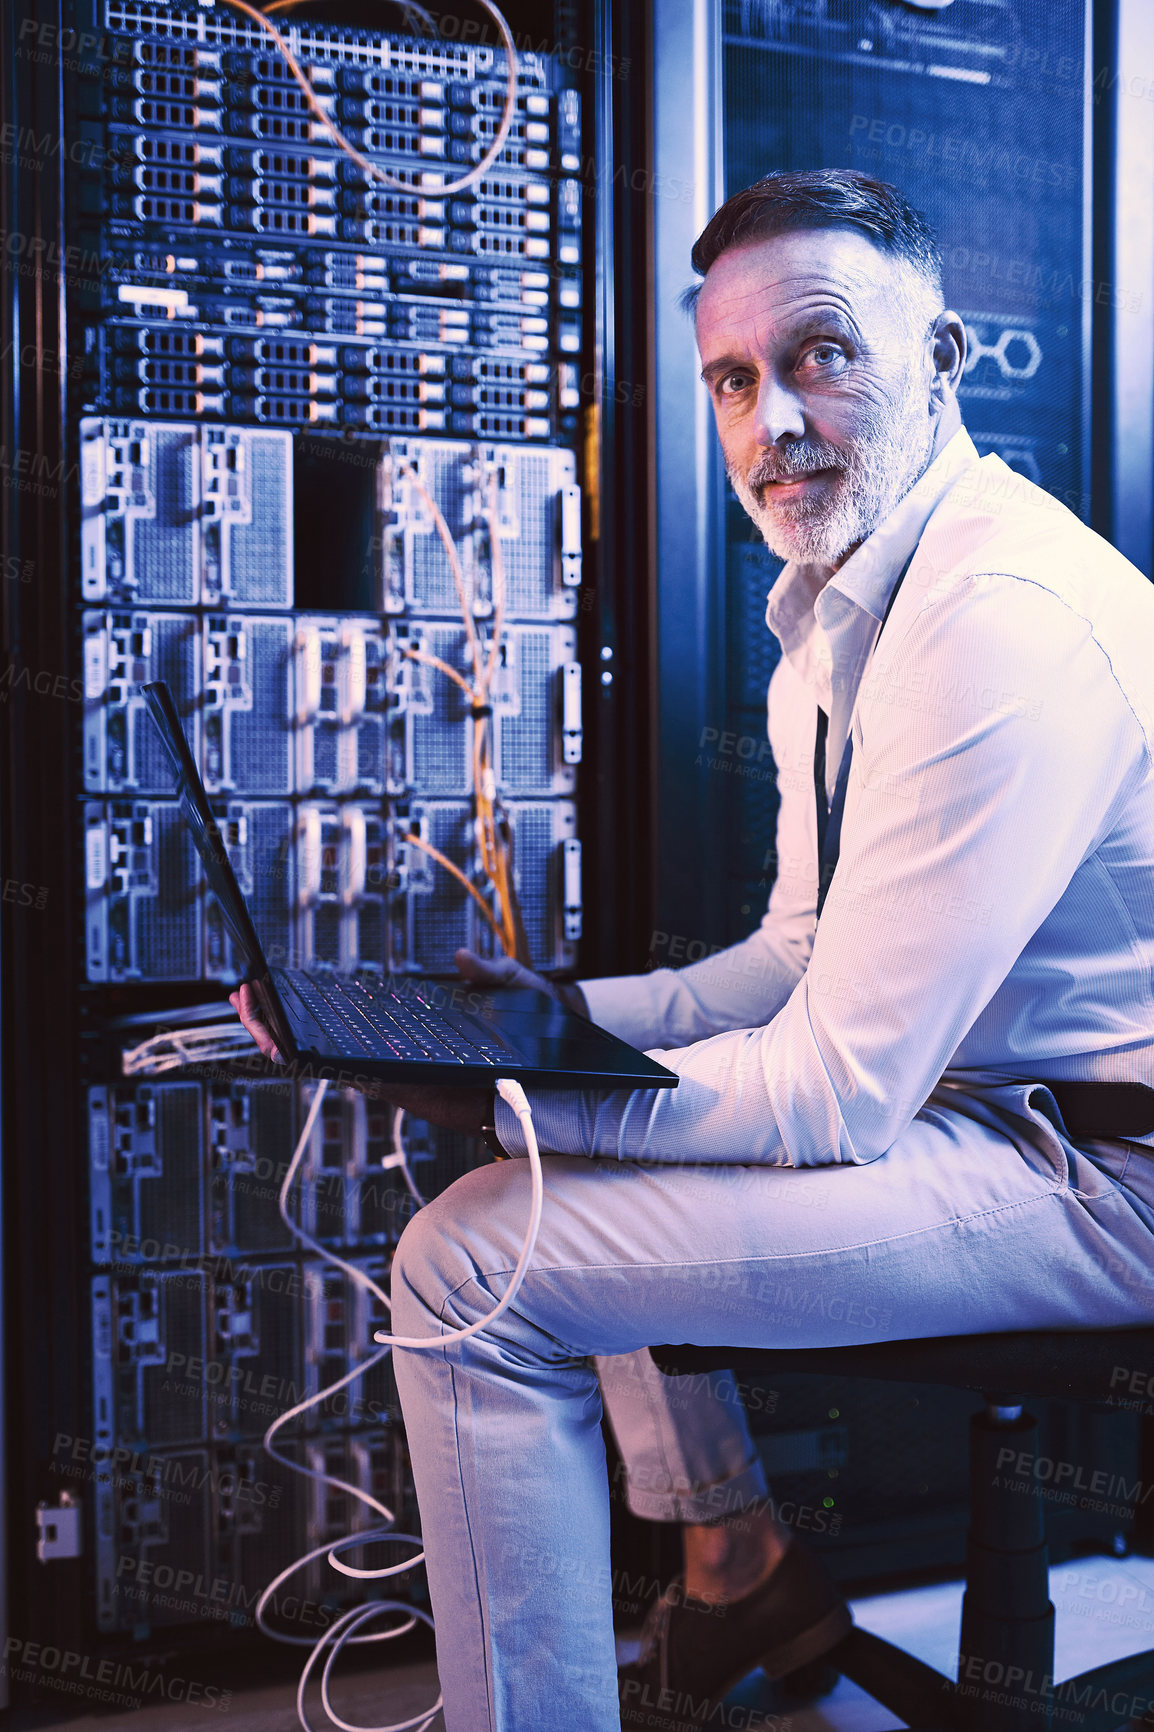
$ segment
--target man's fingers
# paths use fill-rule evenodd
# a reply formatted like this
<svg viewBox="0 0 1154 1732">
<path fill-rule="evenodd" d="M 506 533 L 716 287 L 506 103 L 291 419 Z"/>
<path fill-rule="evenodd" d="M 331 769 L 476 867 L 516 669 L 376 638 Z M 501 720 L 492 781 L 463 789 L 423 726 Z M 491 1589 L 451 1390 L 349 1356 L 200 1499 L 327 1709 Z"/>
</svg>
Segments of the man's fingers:
<svg viewBox="0 0 1154 1732">
<path fill-rule="evenodd" d="M 277 1063 L 284 1062 L 267 1025 L 261 1016 L 255 994 L 250 983 L 241 983 L 238 993 L 230 994 L 230 1001 L 236 1009 L 242 1023 L 264 1056 Z"/>
<path fill-rule="evenodd" d="M 587 1018 L 588 1008 L 578 987 L 560 987 L 511 957 L 503 956 L 489 961 L 462 947 L 455 954 L 456 964 L 461 975 L 472 984 L 481 985 L 526 986 L 547 994 Z"/>
<path fill-rule="evenodd" d="M 516 961 L 508 957 L 495 958 L 491 961 L 484 959 L 467 949 L 461 948 L 455 954 L 455 960 L 459 971 L 465 979 L 474 984 L 509 984 L 525 971 Z"/>
</svg>

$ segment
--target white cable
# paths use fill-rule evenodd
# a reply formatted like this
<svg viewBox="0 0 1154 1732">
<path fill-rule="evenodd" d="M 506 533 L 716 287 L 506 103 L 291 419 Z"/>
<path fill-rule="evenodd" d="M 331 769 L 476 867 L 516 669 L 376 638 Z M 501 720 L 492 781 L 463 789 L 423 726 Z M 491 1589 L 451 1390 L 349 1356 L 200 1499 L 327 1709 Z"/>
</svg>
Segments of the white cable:
<svg viewBox="0 0 1154 1732">
<path fill-rule="evenodd" d="M 234 1022 L 197 1026 L 158 1033 L 122 1054 L 122 1072 L 125 1076 L 162 1074 L 167 1071 L 191 1065 L 233 1059 L 242 1051 L 251 1052 L 251 1038 L 243 1027 Z"/>
<path fill-rule="evenodd" d="M 343 1562 L 338 1553 L 386 1539 L 422 1546 L 419 1537 L 394 1530 L 395 1513 L 362 1488 L 291 1459 L 272 1446 L 275 1435 L 293 1419 L 326 1400 L 374 1368 L 397 1346 L 418 1350 L 444 1347 L 450 1339 L 465 1339 L 478 1333 L 510 1307 L 523 1281 L 539 1233 L 543 1203 L 543 1171 L 529 1103 L 521 1086 L 511 1079 L 499 1079 L 495 1087 L 523 1125 L 531 1169 L 532 1197 L 529 1226 L 508 1290 L 490 1314 L 471 1325 L 435 1337 L 407 1338 L 374 1332 L 381 1349 L 336 1381 L 279 1415 L 267 1429 L 262 1443 L 270 1457 L 296 1474 L 346 1492 L 379 1515 L 385 1525 L 352 1533 L 314 1548 L 283 1569 L 265 1588 L 255 1607 L 256 1626 L 275 1641 L 312 1648 L 298 1682 L 297 1713 L 304 1732 L 317 1732 L 308 1719 L 305 1703 L 307 1684 L 322 1653 L 329 1647 L 320 1678 L 321 1705 L 338 1732 L 427 1732 L 443 1703 L 439 1694 L 434 1705 L 405 1721 L 378 1727 L 364 1727 L 343 1720 L 332 1706 L 329 1692 L 332 1669 L 343 1647 L 392 1640 L 414 1628 L 418 1621 L 433 1628 L 433 1620 L 421 1608 L 396 1600 L 375 1600 L 343 1611 L 319 1639 L 277 1631 L 265 1623 L 265 1609 L 282 1582 L 323 1555 L 334 1569 L 353 1579 L 380 1580 L 408 1572 L 424 1561 L 423 1549 L 398 1564 L 366 1570 Z M 327 1080 L 320 1080 L 277 1198 L 280 1214 L 297 1242 L 370 1292 L 390 1314 L 391 1301 L 366 1272 L 317 1243 L 290 1215 L 287 1203 L 327 1092 Z M 424 1205 L 410 1173 L 401 1133 L 403 1110 L 393 1120 L 393 1153 L 381 1165 L 401 1168 L 408 1189 L 420 1206 Z M 391 1610 L 405 1615 L 401 1624 L 370 1634 L 355 1633 L 365 1624 Z"/>
<path fill-rule="evenodd" d="M 406 1721 L 379 1727 L 366 1727 L 347 1722 L 338 1716 L 329 1701 L 328 1686 L 332 1668 L 344 1642 L 371 1639 L 352 1636 L 352 1631 L 384 1610 L 403 1610 L 411 1614 L 407 1622 L 398 1629 L 388 1632 L 390 1636 L 404 1633 L 419 1621 L 433 1628 L 432 1618 L 420 1608 L 410 1607 L 401 1602 L 383 1601 L 351 1608 L 341 1615 L 316 1644 L 304 1667 L 298 1684 L 297 1703 L 298 1716 L 306 1732 L 311 1732 L 304 1705 L 305 1692 L 310 1675 L 327 1642 L 334 1643 L 326 1659 L 321 1681 L 322 1700 L 327 1713 L 342 1732 L 426 1732 L 441 1707 L 441 1697 L 433 1708 L 419 1713 Z"/>
<path fill-rule="evenodd" d="M 401 1127 L 405 1118 L 405 1110 L 397 1107 L 394 1111 L 392 1130 L 392 1153 L 382 1159 L 382 1166 L 385 1170 L 400 1168 L 405 1183 L 418 1208 L 425 1207 L 425 1201 L 416 1185 L 411 1172 L 408 1155 L 401 1134 Z"/>
<path fill-rule="evenodd" d="M 331 1722 L 346 1732 L 425 1732 L 439 1711 L 442 1698 L 419 1715 L 389 1727 L 360 1729 L 341 1719 L 332 1706 L 328 1689 L 333 1665 L 343 1647 L 391 1640 L 410 1631 L 418 1621 L 432 1622 L 422 1610 L 394 1600 L 374 1601 L 342 1613 L 318 1640 L 277 1630 L 266 1622 L 265 1611 L 280 1585 L 292 1575 L 324 1555 L 341 1573 L 363 1579 L 383 1579 L 408 1572 L 423 1561 L 420 1537 L 396 1531 L 394 1511 L 361 1487 L 297 1461 L 275 1448 L 273 1438 L 292 1420 L 340 1391 L 378 1365 L 392 1351 L 386 1347 L 372 1354 L 364 1363 L 353 1367 L 338 1380 L 279 1415 L 267 1429 L 262 1443 L 270 1457 L 300 1476 L 349 1494 L 382 1518 L 382 1525 L 350 1534 L 339 1540 L 322 1543 L 291 1563 L 266 1586 L 255 1607 L 255 1622 L 265 1635 L 285 1644 L 311 1648 L 298 1685 L 297 1710 L 303 1732 L 315 1732 L 305 1708 L 307 1683 L 322 1652 L 332 1644 L 321 1677 L 321 1703 Z M 298 1242 L 372 1294 L 388 1312 L 389 1299 L 368 1274 L 317 1243 L 288 1213 L 288 1198 L 306 1152 L 327 1091 L 327 1081 L 320 1080 L 278 1196 L 279 1213 Z M 399 1564 L 363 1571 L 341 1562 L 336 1553 L 386 1539 L 415 1545 L 417 1552 Z M 404 1613 L 402 1622 L 386 1630 L 358 1634 L 361 1625 L 389 1611 Z"/>
<path fill-rule="evenodd" d="M 524 1131 L 531 1171 L 532 1195 L 530 1222 L 518 1261 L 508 1288 L 499 1303 L 484 1317 L 465 1327 L 447 1330 L 439 1336 L 421 1337 L 392 1336 L 382 1331 L 374 1332 L 374 1340 L 390 1347 L 401 1347 L 407 1350 L 429 1350 L 443 1348 L 449 1340 L 462 1341 L 478 1334 L 508 1309 L 520 1288 L 539 1233 L 543 1203 L 543 1171 L 529 1103 L 521 1086 L 512 1079 L 499 1079 L 496 1084 L 497 1091 L 515 1113 Z"/>
</svg>

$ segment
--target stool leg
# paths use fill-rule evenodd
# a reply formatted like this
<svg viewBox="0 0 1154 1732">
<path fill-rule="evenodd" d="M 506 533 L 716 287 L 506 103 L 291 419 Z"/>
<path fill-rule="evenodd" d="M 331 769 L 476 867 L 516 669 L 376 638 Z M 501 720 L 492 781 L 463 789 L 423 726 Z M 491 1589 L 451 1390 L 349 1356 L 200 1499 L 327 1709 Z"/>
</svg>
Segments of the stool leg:
<svg viewBox="0 0 1154 1732">
<path fill-rule="evenodd" d="M 1054 1609 L 1048 1598 L 1048 1559 L 1040 1489 L 1033 1472 L 1038 1440 L 1037 1421 L 1018 1406 L 1000 1405 L 988 1399 L 987 1409 L 971 1420 L 971 1509 L 967 1556 L 967 1585 L 963 1603 L 958 1681 L 959 1724 L 978 1732 L 1038 1732 L 1051 1725 L 1050 1702 L 1054 1665 Z M 1017 1471 L 1019 1458 L 1024 1456 L 1025 1475 Z"/>
</svg>

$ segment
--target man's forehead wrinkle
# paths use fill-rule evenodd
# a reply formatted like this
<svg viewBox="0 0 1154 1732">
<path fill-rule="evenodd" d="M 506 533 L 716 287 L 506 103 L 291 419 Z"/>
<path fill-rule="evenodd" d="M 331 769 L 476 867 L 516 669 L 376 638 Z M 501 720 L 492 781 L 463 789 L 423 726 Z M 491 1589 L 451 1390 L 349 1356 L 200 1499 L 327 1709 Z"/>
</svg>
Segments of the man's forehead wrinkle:
<svg viewBox="0 0 1154 1732">
<path fill-rule="evenodd" d="M 886 305 L 885 286 L 876 276 L 844 272 L 833 275 L 817 275 L 812 270 L 786 277 L 721 285 L 704 284 L 701 308 L 706 323 L 740 323 L 754 319 L 781 326 L 802 317 L 834 312 L 860 330 L 863 317 Z"/>
<path fill-rule="evenodd" d="M 781 249 L 777 241 L 763 242 L 722 255 L 702 283 L 702 301 L 697 307 L 709 323 L 736 324 L 755 315 L 782 325 L 809 310 L 840 312 L 861 335 L 861 321 L 886 310 L 893 297 L 892 262 L 865 241 L 859 246 L 839 246 L 834 256 L 796 258 L 788 248 Z"/>
<path fill-rule="evenodd" d="M 816 264 L 813 260 L 769 259 L 755 262 L 751 255 L 754 249 L 738 249 L 717 261 L 703 285 L 704 294 L 722 278 L 750 279 L 746 295 L 798 288 L 797 292 L 828 293 L 836 295 L 874 295 L 886 291 L 888 272 L 885 256 L 874 253 L 869 260 L 843 256 Z M 731 282 L 723 293 L 737 294 L 737 282 Z"/>
<path fill-rule="evenodd" d="M 763 289 L 759 288 L 722 305 L 717 323 L 716 340 L 724 346 L 727 353 L 735 347 L 763 351 L 770 347 L 777 337 L 788 334 L 803 324 L 818 324 L 831 315 L 838 324 L 846 326 L 860 337 L 862 333 L 862 321 L 847 297 L 823 283 L 781 305 L 767 307 L 762 302 Z"/>
</svg>

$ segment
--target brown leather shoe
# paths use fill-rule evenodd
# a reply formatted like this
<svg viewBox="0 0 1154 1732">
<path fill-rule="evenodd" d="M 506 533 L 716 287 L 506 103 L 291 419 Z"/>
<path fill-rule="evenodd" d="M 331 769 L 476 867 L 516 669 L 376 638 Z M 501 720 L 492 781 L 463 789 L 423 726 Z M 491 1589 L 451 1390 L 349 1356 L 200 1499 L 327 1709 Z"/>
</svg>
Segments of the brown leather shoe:
<svg viewBox="0 0 1154 1732">
<path fill-rule="evenodd" d="M 841 1641 L 853 1625 L 850 1609 L 815 1557 L 793 1540 L 772 1574 L 763 1585 L 735 1601 L 713 1603 L 687 1597 L 681 1577 L 674 1580 L 651 1609 L 643 1626 L 639 1658 L 618 1671 L 623 1732 L 697 1732 L 732 1688 L 759 1664 L 769 1678 L 781 1678 L 819 1658 Z"/>
</svg>

